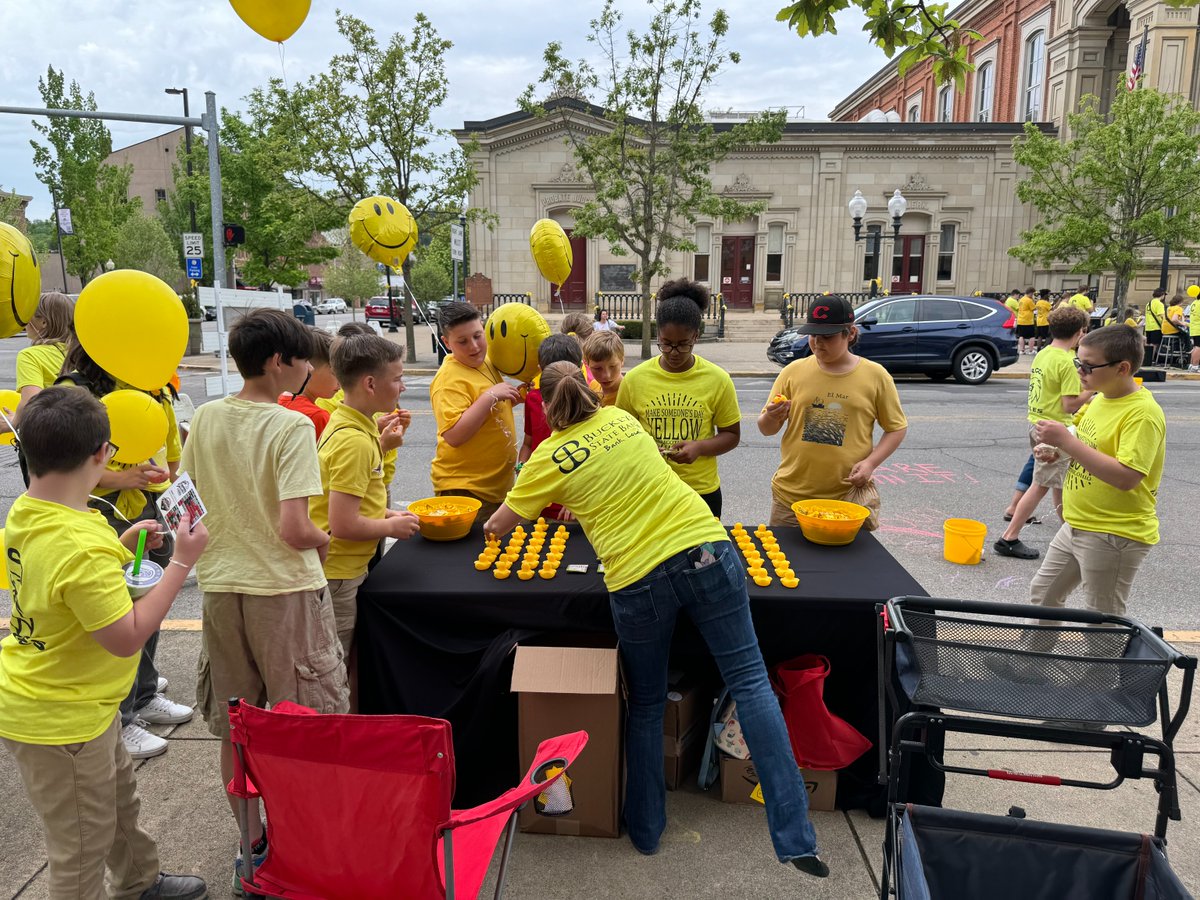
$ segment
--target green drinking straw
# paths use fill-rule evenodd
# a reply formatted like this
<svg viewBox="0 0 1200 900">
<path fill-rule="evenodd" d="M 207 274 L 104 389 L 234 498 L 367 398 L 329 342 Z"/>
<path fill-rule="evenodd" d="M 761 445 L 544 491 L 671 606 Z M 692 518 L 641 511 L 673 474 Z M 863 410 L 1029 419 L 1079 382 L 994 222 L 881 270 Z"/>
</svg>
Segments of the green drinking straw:
<svg viewBox="0 0 1200 900">
<path fill-rule="evenodd" d="M 148 531 L 144 529 L 139 532 L 136 551 L 132 569 L 132 575 L 136 578 L 139 574 L 147 538 Z"/>
</svg>

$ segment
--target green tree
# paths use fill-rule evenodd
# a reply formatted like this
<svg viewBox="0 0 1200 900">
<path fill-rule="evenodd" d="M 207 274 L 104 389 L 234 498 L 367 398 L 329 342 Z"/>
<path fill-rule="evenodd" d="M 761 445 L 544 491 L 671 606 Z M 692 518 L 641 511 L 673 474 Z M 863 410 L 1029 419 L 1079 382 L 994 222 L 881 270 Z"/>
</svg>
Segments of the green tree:
<svg viewBox="0 0 1200 900">
<path fill-rule="evenodd" d="M 384 44 L 370 26 L 352 15 L 338 13 L 338 31 L 349 46 L 306 82 L 289 89 L 279 78 L 247 97 L 251 120 L 291 131 L 302 161 L 288 172 L 293 183 L 343 211 L 359 199 L 378 193 L 396 198 L 409 209 L 424 232 L 457 215 L 461 204 L 478 180 L 468 160 L 469 147 L 454 145 L 449 132 L 434 121 L 449 92 L 444 60 L 453 43 L 441 37 L 425 14 L 418 13 L 410 30 L 393 34 Z M 415 362 L 413 324 L 408 303 L 401 304 L 409 362 Z M 331 186 L 328 194 L 310 187 L 314 183 Z M 413 262 L 405 261 L 404 273 L 408 282 Z M 472 218 L 484 218 L 482 211 L 471 211 Z"/>
<path fill-rule="evenodd" d="M 34 119 L 33 126 L 46 140 L 45 145 L 31 140 L 38 178 L 50 191 L 57 206 L 71 209 L 74 234 L 62 236 L 67 270 L 85 282 L 102 269 L 105 262 L 112 257 L 117 235 L 124 222 L 140 208 L 140 199 L 127 196 L 132 167 L 114 167 L 104 162 L 112 151 L 111 136 L 101 120 L 54 117 L 43 123 Z M 94 95 L 89 91 L 85 96 L 75 80 L 67 87 L 62 73 L 51 66 L 37 84 L 46 108 L 97 110 Z"/>
<path fill-rule="evenodd" d="M 124 222 L 117 234 L 112 259 L 117 268 L 137 269 L 154 275 L 178 290 L 184 285 L 184 272 L 180 262 L 180 248 L 175 246 L 160 220 L 146 215 L 139 211 Z"/>
<path fill-rule="evenodd" d="M 333 235 L 339 254 L 326 268 L 324 283 L 326 291 L 332 296 L 340 297 L 353 307 L 360 307 L 370 298 L 382 293 L 381 275 L 375 263 L 353 245 L 349 238 L 348 229 L 342 228 Z"/>
<path fill-rule="evenodd" d="M 1024 136 L 1014 142 L 1016 161 L 1029 172 L 1016 186 L 1019 199 L 1034 206 L 1042 218 L 1009 253 L 1028 264 L 1068 263 L 1073 272 L 1094 275 L 1109 271 L 1116 273 L 1115 309 L 1119 316 L 1125 305 L 1128 285 L 1138 270 L 1156 264 L 1153 258 L 1166 242 L 1177 253 L 1193 254 L 1200 243 L 1200 115 L 1183 98 L 1144 88 L 1128 92 L 1119 84 L 1109 111 L 1102 114 L 1098 97 L 1084 96 L 1078 112 L 1068 116 L 1070 138 L 1063 140 L 1026 122 Z"/>
<path fill-rule="evenodd" d="M 452 277 L 443 264 L 435 257 L 423 255 L 412 267 L 410 283 L 413 293 L 419 302 L 426 304 L 440 299 L 450 293 L 452 288 Z"/>
<path fill-rule="evenodd" d="M 6 223 L 23 230 L 26 226 L 24 218 L 21 214 L 22 207 L 20 198 L 15 191 L 6 191 L 0 184 L 0 222 Z"/>
<path fill-rule="evenodd" d="M 642 296 L 642 358 L 650 358 L 651 279 L 669 274 L 665 256 L 671 251 L 696 250 L 691 238 L 698 215 L 738 221 L 763 211 L 765 203 L 741 203 L 713 191 L 710 169 L 735 148 L 779 141 L 786 118 L 784 112 L 769 112 L 732 127 L 719 129 L 705 118 L 702 98 L 726 64 L 738 64 L 740 55 L 725 48 L 729 17 L 719 8 L 704 27 L 700 25 L 701 8 L 698 0 L 657 0 L 651 4 L 654 14 L 646 34 L 622 30 L 622 16 L 613 0 L 607 0 L 599 17 L 591 22 L 588 39 L 602 54 L 599 65 L 567 59 L 558 41 L 546 47 L 541 83 L 574 97 L 597 95 L 603 108 L 598 110 L 570 97 L 543 104 L 533 102 L 534 84 L 521 97 L 522 107 L 561 124 L 581 171 L 596 193 L 575 214 L 575 233 L 605 239 L 615 255 L 631 255 L 637 259 L 636 277 Z M 603 115 L 604 128 L 597 128 L 594 114 Z"/>
<path fill-rule="evenodd" d="M 49 219 L 29 220 L 28 225 L 27 235 L 35 250 L 40 254 L 50 252 L 55 245 L 56 237 L 55 223 Z"/>
</svg>

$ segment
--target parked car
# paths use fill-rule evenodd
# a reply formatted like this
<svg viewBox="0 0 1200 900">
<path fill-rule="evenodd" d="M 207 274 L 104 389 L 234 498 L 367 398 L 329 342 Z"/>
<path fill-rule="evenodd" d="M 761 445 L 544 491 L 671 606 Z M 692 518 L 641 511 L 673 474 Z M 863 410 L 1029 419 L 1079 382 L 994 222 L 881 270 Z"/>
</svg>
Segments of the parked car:
<svg viewBox="0 0 1200 900">
<path fill-rule="evenodd" d="M 365 318 L 370 319 L 387 321 L 390 316 L 388 299 L 385 295 L 370 298 L 364 310 Z M 410 298 L 409 303 L 414 322 L 420 322 L 433 315 L 434 304 L 429 304 L 430 310 L 427 314 L 417 302 Z M 396 298 L 394 302 L 397 322 L 402 321 L 404 299 Z"/>
<path fill-rule="evenodd" d="M 316 314 L 343 314 L 348 311 L 348 307 L 344 299 L 340 298 L 329 298 L 315 305 L 314 310 Z"/>
<path fill-rule="evenodd" d="M 980 384 L 986 382 L 995 369 L 1012 364 L 1018 359 L 1014 330 L 1015 320 L 1010 310 L 997 301 L 980 297 L 916 296 L 879 297 L 857 308 L 855 318 L 860 334 L 854 353 L 879 363 L 893 374 L 925 373 L 936 381 L 952 376 L 961 383 Z M 771 341 L 767 351 L 767 358 L 781 366 L 811 354 L 807 335 L 800 335 L 795 327 L 781 330 Z"/>
</svg>

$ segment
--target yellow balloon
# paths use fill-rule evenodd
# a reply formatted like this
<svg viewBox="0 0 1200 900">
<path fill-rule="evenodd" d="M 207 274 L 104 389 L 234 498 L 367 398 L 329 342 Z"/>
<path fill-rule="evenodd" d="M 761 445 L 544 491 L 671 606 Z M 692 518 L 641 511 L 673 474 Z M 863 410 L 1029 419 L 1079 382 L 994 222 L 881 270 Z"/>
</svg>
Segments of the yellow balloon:
<svg viewBox="0 0 1200 900">
<path fill-rule="evenodd" d="M 36 253 L 26 236 L 13 226 L 0 221 L 0 338 L 11 336 L 21 331 L 32 317 L 39 301 L 41 289 L 41 274 Z"/>
<path fill-rule="evenodd" d="M 96 277 L 84 287 L 75 306 L 75 325 L 77 337 L 90 357 L 106 372 L 140 389 L 157 391 L 167 384 L 182 359 L 188 339 L 187 315 L 178 295 L 164 282 L 150 274 L 135 270 L 115 270 Z"/>
<path fill-rule="evenodd" d="M 541 343 L 551 332 L 549 325 L 539 312 L 524 303 L 510 302 L 497 307 L 489 317 L 485 325 L 485 331 L 488 341 L 487 359 L 501 373 L 523 383 L 532 381 L 539 371 L 538 352 Z"/>
<path fill-rule="evenodd" d="M 352 242 L 371 259 L 395 269 L 400 268 L 408 255 L 417 244 L 418 232 L 416 221 L 408 209 L 398 201 L 384 196 L 371 196 L 358 201 L 349 213 L 349 231 Z"/>
<path fill-rule="evenodd" d="M 107 407 L 111 432 L 111 442 L 118 448 L 113 458 L 116 462 L 124 464 L 138 464 L 148 461 L 165 445 L 168 432 L 168 421 L 161 404 L 153 398 L 143 392 L 134 390 L 119 390 L 104 396 L 101 401 Z M 161 466 L 166 460 L 156 460 Z"/>
<path fill-rule="evenodd" d="M 229 0 L 237 16 L 254 31 L 265 38 L 275 42 L 283 42 L 293 35 L 304 22 L 310 10 L 311 0 Z"/>
<path fill-rule="evenodd" d="M 1200 285 L 1194 285 L 1187 287 L 1187 293 L 1189 297 L 1194 299 L 1200 297 Z"/>
<path fill-rule="evenodd" d="M 3 564 L 0 564 L 0 590 L 10 590 L 10 585 L 7 567 L 7 548 L 4 542 L 5 529 L 0 527 L 0 546 L 4 551 L 4 557 Z"/>
<path fill-rule="evenodd" d="M 570 274 L 573 263 L 573 257 L 570 241 L 560 224 L 550 219 L 539 219 L 532 228 L 530 235 L 530 244 L 532 256 L 541 274 L 553 284 L 562 285 Z"/>
<path fill-rule="evenodd" d="M 5 415 L 11 422 L 13 415 L 20 400 L 20 393 L 14 390 L 0 390 L 0 406 L 3 410 Z M 0 445 L 12 445 L 15 439 L 14 435 L 10 430 L 0 435 Z"/>
</svg>

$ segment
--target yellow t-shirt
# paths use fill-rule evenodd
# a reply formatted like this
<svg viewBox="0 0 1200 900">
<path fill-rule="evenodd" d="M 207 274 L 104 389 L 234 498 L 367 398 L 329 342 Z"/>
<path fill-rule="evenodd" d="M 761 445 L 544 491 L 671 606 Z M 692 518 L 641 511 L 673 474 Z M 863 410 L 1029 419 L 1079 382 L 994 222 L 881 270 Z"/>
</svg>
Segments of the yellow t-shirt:
<svg viewBox="0 0 1200 900">
<path fill-rule="evenodd" d="M 1014 297 L 1010 296 L 1004 300 L 1004 305 L 1010 309 L 1014 315 L 1019 311 L 1019 299 Z"/>
<path fill-rule="evenodd" d="M 392 448 L 383 454 L 383 480 L 385 489 L 389 488 L 395 473 L 398 449 Z M 317 398 L 314 402 L 317 406 L 332 414 L 344 400 L 344 391 L 340 389 L 330 398 Z M 376 422 L 381 414 L 374 416 Z"/>
<path fill-rule="evenodd" d="M 121 619 L 133 608 L 121 569 L 132 557 L 98 511 L 83 511 L 21 494 L 8 513 L 4 537 L 5 561 L 12 590 L 11 634 L 0 642 L 0 736 L 27 744 L 58 745 L 92 741 L 109 727 L 131 687 L 138 664 L 138 655 L 122 658 L 110 654 L 89 634 Z"/>
<path fill-rule="evenodd" d="M 1153 298 L 1148 306 L 1145 321 L 1145 331 L 1149 332 L 1162 331 L 1162 325 L 1166 317 L 1165 309 L 1163 301 L 1159 298 Z"/>
<path fill-rule="evenodd" d="M 700 496 L 672 473 L 654 441 L 630 414 L 618 408 L 601 408 L 592 417 L 544 439 L 526 463 L 504 502 L 520 516 L 532 520 L 552 501 L 571 509 L 605 567 L 605 584 L 612 592 L 637 582 L 668 557 L 707 542 L 727 540 L 728 536 Z"/>
<path fill-rule="evenodd" d="M 1200 300 L 1196 300 L 1189 306 L 1188 319 L 1189 335 L 1193 337 L 1200 337 Z"/>
<path fill-rule="evenodd" d="M 1138 327 L 1138 323 L 1136 319 L 1132 317 L 1127 317 L 1124 323 L 1125 325 L 1131 327 L 1136 328 Z M 1200 323 L 1197 324 L 1200 325 Z"/>
<path fill-rule="evenodd" d="M 1162 331 L 1163 335 L 1173 335 L 1179 333 L 1183 324 L 1183 310 L 1182 306 L 1172 306 L 1167 308 L 1165 316 L 1162 321 Z"/>
<path fill-rule="evenodd" d="M 883 366 L 862 358 L 852 371 L 841 375 L 824 372 L 812 356 L 791 363 L 780 372 L 771 389 L 771 396 L 782 394 L 791 400 L 792 406 L 781 442 L 781 462 L 772 480 L 774 498 L 788 505 L 803 499 L 835 499 L 844 496 L 851 487 L 843 481 L 855 463 L 868 457 L 873 448 L 874 427 L 877 421 L 886 433 L 906 429 L 907 423 L 894 382 Z"/>
<path fill-rule="evenodd" d="M 1028 397 L 1028 422 L 1033 423 L 1044 420 L 1052 420 L 1068 425 L 1072 423 L 1072 415 L 1065 411 L 1062 402 L 1063 396 L 1078 396 L 1082 391 L 1080 379 L 1074 364 L 1074 352 L 1048 345 L 1036 355 L 1031 367 Z"/>
<path fill-rule="evenodd" d="M 1086 294 L 1078 293 L 1071 297 L 1069 302 L 1084 311 L 1090 313 L 1093 309 L 1093 304 L 1090 298 Z"/>
<path fill-rule="evenodd" d="M 1120 399 L 1096 396 L 1076 429 L 1079 440 L 1146 476 L 1132 491 L 1123 491 L 1106 483 L 1073 460 L 1065 478 L 1063 500 L 1065 521 L 1078 530 L 1111 534 L 1152 545 L 1159 541 L 1156 495 L 1161 479 L 1165 454 L 1165 417 L 1153 394 L 1143 387 Z"/>
<path fill-rule="evenodd" d="M 511 401 L 499 401 L 474 436 L 456 449 L 444 441 L 443 434 L 452 427 L 485 390 L 503 382 L 503 377 L 488 361 L 478 368 L 468 367 L 452 357 L 447 357 L 430 385 L 430 398 L 437 425 L 437 445 L 431 469 L 431 479 L 435 491 L 467 490 L 488 502 L 500 503 L 513 484 L 518 449 Z"/>
<path fill-rule="evenodd" d="M 1036 319 L 1035 324 L 1038 327 L 1048 327 L 1048 316 L 1053 306 L 1051 302 L 1047 299 L 1038 299 L 1035 304 Z"/>
<path fill-rule="evenodd" d="M 313 523 L 329 533 L 329 492 L 334 491 L 361 498 L 360 514 L 367 519 L 384 519 L 387 506 L 386 488 L 383 479 L 382 455 L 378 430 L 373 421 L 357 410 L 342 404 L 333 411 L 317 448 L 323 494 L 309 498 L 309 510 Z M 327 579 L 352 579 L 364 574 L 378 546 L 378 541 L 357 542 L 334 537 L 331 541 L 324 568 Z"/>
<path fill-rule="evenodd" d="M 601 405 L 607 407 L 612 407 L 616 406 L 618 394 L 619 394 L 619 387 L 618 391 L 608 394 L 601 393 Z"/>
<path fill-rule="evenodd" d="M 16 389 L 19 393 L 24 387 L 32 386 L 40 388 L 44 388 L 52 386 L 61 373 L 65 358 L 66 346 L 62 343 L 31 345 L 18 352 L 16 363 Z"/>
<path fill-rule="evenodd" d="M 320 589 L 327 584 L 316 549 L 296 550 L 284 542 L 279 531 L 281 501 L 319 496 L 322 490 L 313 423 L 306 416 L 278 405 L 229 397 L 206 403 L 196 410 L 180 467 L 190 475 L 208 511 L 205 521 L 211 536 L 197 567 L 198 582 L 204 592 L 226 592 L 268 596 Z"/>
<path fill-rule="evenodd" d="M 1035 325 L 1035 301 L 1030 295 L 1025 295 L 1020 298 L 1018 305 L 1016 325 L 1024 326 Z"/>
<path fill-rule="evenodd" d="M 731 378 L 725 370 L 697 355 L 692 367 L 683 373 L 665 372 L 657 357 L 641 363 L 623 377 L 615 406 L 634 415 L 661 450 L 670 448 L 681 441 L 705 440 L 714 436 L 718 430 L 739 423 L 741 417 L 735 388 Z M 666 458 L 668 464 L 686 484 L 702 495 L 711 493 L 720 487 L 717 457 L 700 455 L 692 464 L 681 464 Z"/>
</svg>

